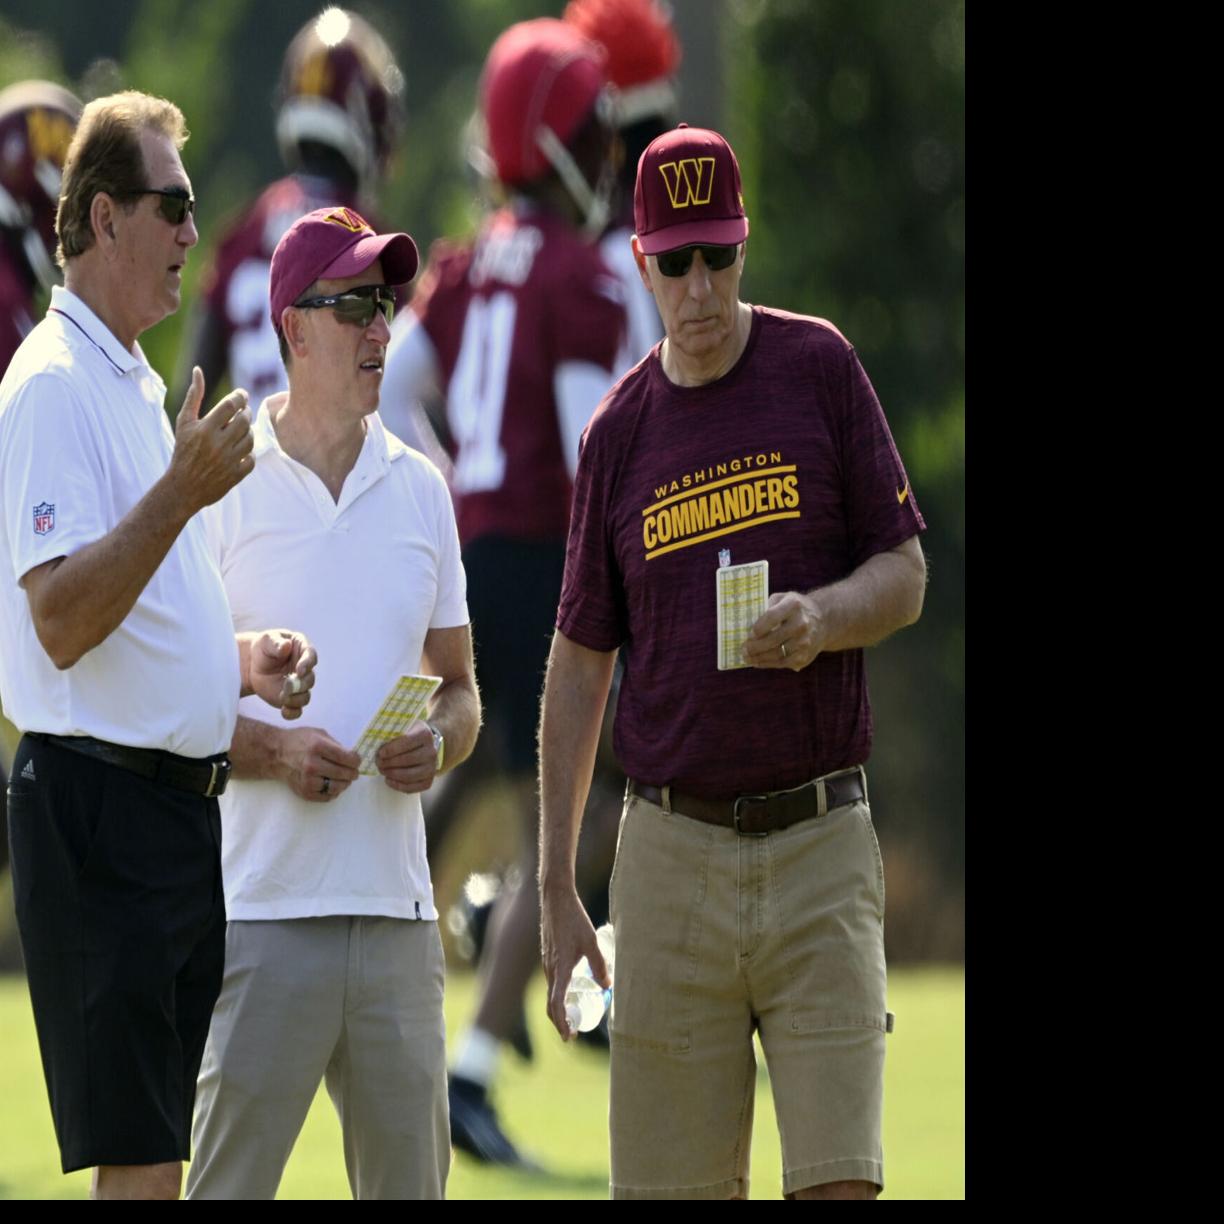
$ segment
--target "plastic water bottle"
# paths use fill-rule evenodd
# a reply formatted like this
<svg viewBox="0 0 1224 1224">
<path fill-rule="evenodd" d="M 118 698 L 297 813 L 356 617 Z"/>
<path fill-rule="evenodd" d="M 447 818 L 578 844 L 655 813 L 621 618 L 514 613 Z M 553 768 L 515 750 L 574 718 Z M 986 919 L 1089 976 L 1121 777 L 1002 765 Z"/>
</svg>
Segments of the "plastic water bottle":
<svg viewBox="0 0 1224 1224">
<path fill-rule="evenodd" d="M 586 1032 L 595 1028 L 600 1022 L 611 1001 L 612 992 L 610 988 L 604 988 L 594 979 L 588 959 L 584 957 L 576 964 L 565 995 L 566 1015 L 571 1032 Z M 614 951 L 613 929 L 610 924 L 605 924 L 595 934 L 610 977 L 613 973 Z"/>
</svg>

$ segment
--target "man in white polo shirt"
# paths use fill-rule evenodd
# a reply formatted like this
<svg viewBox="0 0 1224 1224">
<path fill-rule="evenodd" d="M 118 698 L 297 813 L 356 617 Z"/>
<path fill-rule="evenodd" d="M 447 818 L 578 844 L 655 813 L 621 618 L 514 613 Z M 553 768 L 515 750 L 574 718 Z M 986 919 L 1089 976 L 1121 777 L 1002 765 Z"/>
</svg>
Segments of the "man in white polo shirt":
<svg viewBox="0 0 1224 1224">
<path fill-rule="evenodd" d="M 9 806 L 15 900 L 38 1036 L 64 1172 L 95 1165 L 95 1197 L 176 1198 L 187 1155 L 196 1076 L 221 975 L 224 940 L 217 795 L 225 788 L 239 693 L 254 694 L 296 718 L 313 682 L 314 651 L 299 634 L 249 632 L 235 639 L 226 598 L 197 513 L 249 474 L 254 464 L 245 393 L 237 390 L 201 418 L 204 383 L 198 369 L 173 433 L 163 409 L 165 385 L 147 363 L 136 338 L 179 306 L 181 269 L 197 237 L 190 184 L 178 153 L 187 136 L 180 111 L 162 99 L 126 92 L 87 105 L 67 155 L 56 227 L 66 286 L 54 290 L 47 315 L 21 344 L 0 384 L 0 690 L 10 718 L 26 733 L 15 754 Z"/>
<path fill-rule="evenodd" d="M 338 207 L 307 213 L 284 234 L 271 261 L 271 316 L 286 364 L 289 390 L 265 399 L 254 423 L 256 474 L 210 510 L 206 521 L 238 630 L 270 616 L 302 624 L 344 682 L 315 696 L 315 727 L 280 729 L 253 703 L 243 702 L 232 751 L 235 779 L 223 800 L 223 870 L 228 918 L 225 976 L 201 1070 L 188 1198 L 272 1198 L 321 1078 L 325 1078 L 341 1120 L 350 1185 L 356 1198 L 442 1198 L 450 1161 L 443 1010 L 444 963 L 426 857 L 420 797 L 438 773 L 469 756 L 480 721 L 458 537 L 448 489 L 434 464 L 386 431 L 376 413 L 395 291 L 417 272 L 417 249 L 407 234 L 377 235 L 357 213 Z M 428 717 L 379 749 L 376 774 L 360 776 L 354 746 L 398 676 L 423 672 L 442 677 Z"/>
</svg>

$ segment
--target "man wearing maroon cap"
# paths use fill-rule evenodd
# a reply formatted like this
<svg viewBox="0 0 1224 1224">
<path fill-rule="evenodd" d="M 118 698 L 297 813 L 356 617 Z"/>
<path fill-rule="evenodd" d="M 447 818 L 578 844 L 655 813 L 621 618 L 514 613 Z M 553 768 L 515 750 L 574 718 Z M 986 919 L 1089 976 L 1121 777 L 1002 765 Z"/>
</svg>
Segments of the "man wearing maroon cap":
<svg viewBox="0 0 1224 1224">
<path fill-rule="evenodd" d="M 615 732 L 616 752 L 629 778 L 610 899 L 616 937 L 610 1115 L 614 1197 L 746 1197 L 755 1073 L 754 1030 L 770 1063 L 788 1197 L 874 1198 L 883 1184 L 880 1123 L 886 1006 L 883 943 L 883 872 L 869 813 L 864 768 L 872 738 L 862 650 L 919 617 L 926 572 L 917 536 L 924 526 L 877 399 L 850 344 L 829 322 L 746 304 L 738 297 L 748 232 L 737 159 L 720 134 L 683 125 L 651 142 L 640 159 L 635 192 L 634 259 L 660 310 L 667 337 L 604 400 L 583 436 L 564 581 L 546 684 L 541 728 L 542 938 L 552 1023 L 567 1037 L 564 992 L 573 966 L 583 954 L 607 985 L 606 966 L 574 886 L 574 851 L 599 723 L 617 651 L 626 648 Z"/>
<path fill-rule="evenodd" d="M 480 724 L 463 574 L 450 496 L 437 468 L 384 429 L 376 412 L 396 285 L 412 280 L 419 259 L 407 234 L 379 235 L 352 209 L 337 207 L 307 213 L 283 235 L 271 259 L 270 304 L 290 387 L 265 399 L 253 425 L 257 468 L 239 496 L 222 500 L 207 519 L 208 535 L 238 626 L 269 611 L 298 613 L 324 641 L 345 684 L 329 686 L 314 725 L 285 735 L 249 703 L 241 708 L 231 752 L 236 780 L 223 807 L 223 878 L 228 920 L 225 974 L 201 1068 L 188 1198 L 271 1198 L 322 1077 L 340 1113 L 350 1185 L 356 1198 L 443 1198 L 450 1159 L 442 998 L 444 967 L 426 855 L 419 794 L 470 753 Z M 354 747 L 400 675 L 441 676 L 427 721 L 416 721 L 365 762 Z"/>
</svg>

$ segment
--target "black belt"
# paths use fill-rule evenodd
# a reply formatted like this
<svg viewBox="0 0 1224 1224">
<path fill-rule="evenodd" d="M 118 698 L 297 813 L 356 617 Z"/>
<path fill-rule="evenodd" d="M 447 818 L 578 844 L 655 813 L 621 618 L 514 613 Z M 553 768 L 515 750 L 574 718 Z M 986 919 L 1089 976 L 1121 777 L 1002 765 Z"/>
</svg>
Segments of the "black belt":
<svg viewBox="0 0 1224 1224">
<path fill-rule="evenodd" d="M 231 762 L 225 754 L 203 759 L 188 758 L 160 750 L 135 748 L 87 737 L 67 737 L 42 733 L 27 733 L 31 739 L 51 744 L 96 759 L 174 788 L 211 798 L 224 793 L 231 770 Z"/>
<path fill-rule="evenodd" d="M 864 799 L 865 793 L 861 768 L 813 780 L 790 790 L 759 794 L 743 794 L 730 799 L 717 800 L 699 797 L 672 789 L 669 794 L 670 808 L 680 814 L 706 823 L 732 828 L 742 836 L 760 836 L 821 815 L 818 790 L 823 784 L 826 811 Z M 664 806 L 662 789 L 630 780 L 628 784 L 629 792 L 659 806 Z"/>
</svg>

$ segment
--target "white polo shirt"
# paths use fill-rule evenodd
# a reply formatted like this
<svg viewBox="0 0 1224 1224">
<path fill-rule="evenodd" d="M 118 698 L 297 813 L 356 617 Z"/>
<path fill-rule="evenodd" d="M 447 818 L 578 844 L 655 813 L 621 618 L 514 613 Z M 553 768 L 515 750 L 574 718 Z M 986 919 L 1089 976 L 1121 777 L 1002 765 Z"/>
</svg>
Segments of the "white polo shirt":
<svg viewBox="0 0 1224 1224">
<path fill-rule="evenodd" d="M 48 312 L 18 349 L 0 385 L 0 693 L 7 716 L 22 730 L 95 738 L 199 758 L 226 750 L 231 742 L 240 685 L 239 661 L 224 591 L 198 515 L 189 521 L 119 627 L 68 670 L 58 671 L 37 639 L 21 578 L 40 563 L 71 554 L 111 532 L 168 468 L 175 439 L 164 410 L 165 386 L 137 346 L 128 352 L 80 298 L 56 286 Z"/>
<path fill-rule="evenodd" d="M 368 417 L 365 443 L 336 503 L 315 473 L 281 450 L 271 419 L 288 394 L 281 392 L 264 401 L 254 423 L 256 470 L 204 515 L 232 610 L 234 630 L 288 624 L 304 632 L 319 651 L 318 677 L 301 724 L 321 728 L 351 749 L 399 674 L 420 672 L 426 630 L 467 625 L 466 586 L 451 500 L 443 478 L 431 462 L 386 431 L 376 413 Z M 299 799 L 284 782 L 232 779 L 221 799 L 223 870 L 227 915 L 234 920 L 282 919 L 340 914 L 436 919 L 419 796 L 392 791 L 380 776 L 362 776 L 340 796 L 324 805 Z M 243 699 L 240 713 L 289 729 L 274 710 L 257 700 Z"/>
</svg>

